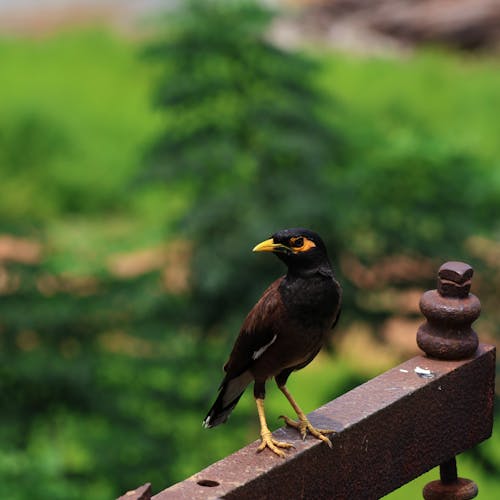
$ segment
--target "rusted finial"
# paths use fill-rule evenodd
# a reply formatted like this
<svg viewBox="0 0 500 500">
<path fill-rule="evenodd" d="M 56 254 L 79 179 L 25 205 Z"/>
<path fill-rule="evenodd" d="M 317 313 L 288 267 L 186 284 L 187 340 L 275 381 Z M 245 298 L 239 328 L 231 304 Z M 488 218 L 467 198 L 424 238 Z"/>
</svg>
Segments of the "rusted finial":
<svg viewBox="0 0 500 500">
<path fill-rule="evenodd" d="M 478 488 L 474 481 L 467 479 L 457 477 L 456 459 L 454 457 L 440 466 L 440 480 L 433 481 L 427 484 L 423 490 L 423 496 L 425 500 L 469 500 L 475 498 L 478 494 Z"/>
<path fill-rule="evenodd" d="M 437 290 L 428 291 L 423 294 L 420 301 L 420 308 L 427 320 L 419 329 L 417 333 L 417 345 L 428 355 L 440 359 L 464 359 L 474 354 L 478 345 L 478 337 L 470 325 L 479 317 L 481 306 L 477 297 L 469 293 L 471 285 L 473 270 L 469 265 L 461 262 L 447 262 L 439 268 Z"/>
</svg>

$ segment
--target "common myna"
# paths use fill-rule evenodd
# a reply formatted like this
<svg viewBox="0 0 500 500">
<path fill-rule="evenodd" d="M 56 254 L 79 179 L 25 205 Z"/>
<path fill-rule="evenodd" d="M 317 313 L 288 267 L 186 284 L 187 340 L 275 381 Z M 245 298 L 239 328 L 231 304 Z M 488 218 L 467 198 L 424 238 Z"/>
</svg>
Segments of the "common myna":
<svg viewBox="0 0 500 500">
<path fill-rule="evenodd" d="M 226 421 L 249 383 L 254 381 L 254 391 L 261 429 L 261 442 L 259 452 L 267 447 L 282 458 L 286 454 L 279 448 L 292 448 L 291 444 L 274 440 L 267 425 L 264 408 L 265 384 L 267 379 L 274 377 L 278 386 L 290 403 L 298 417 L 298 423 L 283 415 L 286 424 L 299 430 L 303 440 L 308 432 L 332 447 L 327 435 L 335 431 L 314 428 L 287 389 L 285 384 L 291 373 L 304 367 L 311 362 L 320 350 L 330 329 L 335 326 L 340 313 L 342 290 L 334 275 L 324 243 L 315 232 L 301 228 L 280 230 L 270 238 L 255 246 L 253 252 L 273 252 L 287 265 L 287 274 L 273 282 L 247 316 L 227 362 L 224 366 L 225 376 L 219 388 L 218 396 L 203 422 L 205 428 L 214 427 Z"/>
</svg>

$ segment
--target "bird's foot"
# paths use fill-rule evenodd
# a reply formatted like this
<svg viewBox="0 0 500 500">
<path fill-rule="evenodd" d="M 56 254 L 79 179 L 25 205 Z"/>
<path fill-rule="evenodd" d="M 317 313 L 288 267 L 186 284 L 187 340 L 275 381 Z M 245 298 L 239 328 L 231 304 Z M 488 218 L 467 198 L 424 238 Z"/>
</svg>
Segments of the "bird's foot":
<svg viewBox="0 0 500 500">
<path fill-rule="evenodd" d="M 289 449 L 290 448 L 295 448 L 292 444 L 275 440 L 272 436 L 272 433 L 269 431 L 263 431 L 261 434 L 262 441 L 260 445 L 257 450 L 257 452 L 261 452 L 267 447 L 277 455 L 282 458 L 285 458 L 286 454 L 279 448 Z"/>
<path fill-rule="evenodd" d="M 302 419 L 300 416 L 298 421 L 295 421 L 286 416 L 283 415 L 278 418 L 283 418 L 286 424 L 298 430 L 303 440 L 305 440 L 308 432 L 313 436 L 321 440 L 327 444 L 332 449 L 332 444 L 330 440 L 326 435 L 335 433 L 336 431 L 332 430 L 322 429 L 315 428 L 309 421 L 305 415 Z"/>
</svg>

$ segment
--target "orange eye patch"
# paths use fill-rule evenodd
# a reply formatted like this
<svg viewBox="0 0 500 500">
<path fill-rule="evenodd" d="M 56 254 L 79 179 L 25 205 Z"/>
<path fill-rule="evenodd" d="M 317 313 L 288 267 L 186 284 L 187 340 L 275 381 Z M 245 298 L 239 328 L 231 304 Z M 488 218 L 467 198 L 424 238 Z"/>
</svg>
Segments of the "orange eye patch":
<svg viewBox="0 0 500 500">
<path fill-rule="evenodd" d="M 307 238 L 302 237 L 292 237 L 289 241 L 291 250 L 295 253 L 303 252 L 307 251 L 316 246 L 315 243 Z"/>
</svg>

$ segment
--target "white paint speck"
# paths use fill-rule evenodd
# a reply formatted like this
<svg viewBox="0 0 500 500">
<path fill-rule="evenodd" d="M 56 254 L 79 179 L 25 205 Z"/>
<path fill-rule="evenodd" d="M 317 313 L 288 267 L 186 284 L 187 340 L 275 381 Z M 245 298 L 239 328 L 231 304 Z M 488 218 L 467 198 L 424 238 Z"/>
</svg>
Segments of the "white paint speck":
<svg viewBox="0 0 500 500">
<path fill-rule="evenodd" d="M 435 376 L 433 372 L 432 372 L 428 369 L 417 366 L 414 370 L 415 373 L 419 376 L 423 378 L 432 378 Z"/>
</svg>

